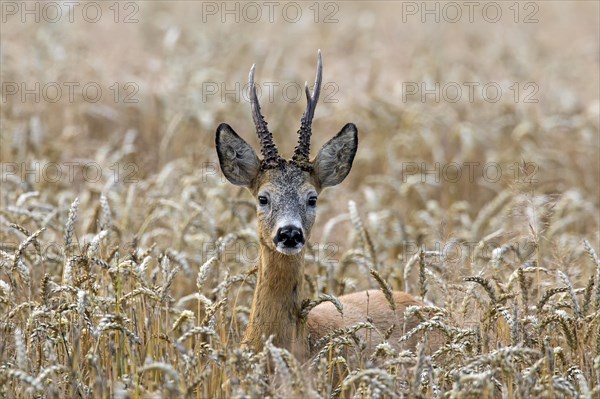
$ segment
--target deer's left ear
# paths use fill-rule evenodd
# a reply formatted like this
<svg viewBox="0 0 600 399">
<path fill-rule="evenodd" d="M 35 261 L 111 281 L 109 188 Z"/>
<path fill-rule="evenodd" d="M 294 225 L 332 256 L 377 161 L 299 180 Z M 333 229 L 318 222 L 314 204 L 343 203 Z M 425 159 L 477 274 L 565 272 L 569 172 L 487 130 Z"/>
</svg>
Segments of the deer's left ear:
<svg viewBox="0 0 600 399">
<path fill-rule="evenodd" d="M 357 149 L 358 145 L 358 134 L 356 126 L 352 123 L 347 123 L 342 130 L 331 139 L 321 148 L 313 163 L 313 175 L 315 176 L 322 188 L 336 185 L 342 182 L 350 172 Z"/>
<path fill-rule="evenodd" d="M 216 133 L 216 148 L 221 169 L 226 178 L 232 183 L 239 186 L 250 187 L 260 170 L 260 162 L 255 152 L 230 126 L 225 123 L 221 123 L 218 127 Z"/>
</svg>

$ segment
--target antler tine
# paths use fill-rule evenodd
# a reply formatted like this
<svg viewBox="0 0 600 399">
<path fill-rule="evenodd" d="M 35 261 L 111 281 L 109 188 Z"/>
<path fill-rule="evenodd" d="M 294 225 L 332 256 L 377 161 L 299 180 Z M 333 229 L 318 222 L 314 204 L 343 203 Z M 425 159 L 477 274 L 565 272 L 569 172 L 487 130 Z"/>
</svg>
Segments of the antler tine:
<svg viewBox="0 0 600 399">
<path fill-rule="evenodd" d="M 295 149 L 292 159 L 295 163 L 302 167 L 308 167 L 310 149 L 311 127 L 314 114 L 320 93 L 322 77 L 322 61 L 321 50 L 318 51 L 317 69 L 315 81 L 315 85 L 312 96 L 308 87 L 308 83 L 305 83 L 305 90 L 307 98 L 307 106 L 301 120 L 301 125 L 297 135 L 299 135 L 298 144 Z"/>
<path fill-rule="evenodd" d="M 252 111 L 252 115 L 260 143 L 263 159 L 262 164 L 263 168 L 270 168 L 279 165 L 279 156 L 277 148 L 273 141 L 273 137 L 267 127 L 267 123 L 261 113 L 254 80 L 255 65 L 253 64 L 250 71 L 249 78 L 249 83 L 250 99 Z"/>
</svg>

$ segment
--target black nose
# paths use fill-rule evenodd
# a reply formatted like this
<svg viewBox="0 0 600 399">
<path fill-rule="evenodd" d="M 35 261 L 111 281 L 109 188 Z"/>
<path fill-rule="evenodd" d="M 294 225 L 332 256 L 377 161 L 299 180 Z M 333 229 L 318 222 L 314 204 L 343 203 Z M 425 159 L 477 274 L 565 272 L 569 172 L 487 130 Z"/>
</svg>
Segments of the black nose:
<svg viewBox="0 0 600 399">
<path fill-rule="evenodd" d="M 299 245 L 304 244 L 304 239 L 302 231 L 297 227 L 289 225 L 278 229 L 276 237 L 274 241 L 276 245 L 282 244 L 284 247 L 291 248 L 295 248 Z"/>
</svg>

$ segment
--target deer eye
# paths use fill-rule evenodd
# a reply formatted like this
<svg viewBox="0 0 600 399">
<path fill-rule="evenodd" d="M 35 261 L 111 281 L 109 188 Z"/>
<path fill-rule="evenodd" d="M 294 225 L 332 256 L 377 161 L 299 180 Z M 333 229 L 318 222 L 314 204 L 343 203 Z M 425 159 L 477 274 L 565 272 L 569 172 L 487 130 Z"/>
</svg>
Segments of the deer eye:
<svg viewBox="0 0 600 399">
<path fill-rule="evenodd" d="M 313 196 L 312 196 L 310 197 L 309 197 L 307 202 L 308 206 L 313 207 L 315 207 L 317 202 L 317 197 Z"/>
<path fill-rule="evenodd" d="M 260 205 L 268 205 L 269 201 L 267 197 L 265 196 L 258 196 L 258 200 Z"/>
</svg>

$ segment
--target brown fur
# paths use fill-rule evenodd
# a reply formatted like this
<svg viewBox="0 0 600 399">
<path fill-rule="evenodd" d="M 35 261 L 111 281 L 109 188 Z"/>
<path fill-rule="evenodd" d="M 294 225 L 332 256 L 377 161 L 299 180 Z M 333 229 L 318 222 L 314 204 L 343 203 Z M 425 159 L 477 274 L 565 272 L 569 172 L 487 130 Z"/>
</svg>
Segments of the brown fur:
<svg viewBox="0 0 600 399">
<path fill-rule="evenodd" d="M 257 285 L 254 294 L 250 317 L 250 321 L 244 337 L 243 344 L 251 347 L 257 351 L 261 350 L 265 341 L 270 335 L 274 336 L 273 343 L 277 346 L 285 348 L 291 351 L 299 358 L 305 358 L 308 351 L 308 335 L 304 324 L 299 321 L 300 310 L 304 294 L 303 288 L 304 270 L 303 251 L 296 255 L 284 255 L 261 244 L 261 261 L 258 271 Z"/>
<path fill-rule="evenodd" d="M 404 311 L 407 307 L 421 304 L 415 298 L 404 292 L 393 292 L 393 298 L 396 305 L 396 311 L 392 310 L 387 300 L 382 292 L 378 290 L 368 290 L 345 295 L 338 298 L 344 307 L 342 316 L 331 302 L 321 303 L 310 312 L 308 318 L 308 329 L 311 335 L 311 342 L 314 342 L 312 338 L 318 339 L 328 334 L 335 329 L 350 327 L 360 322 L 365 322 L 369 318 L 377 329 L 373 331 L 361 330 L 357 334 L 365 341 L 369 353 L 378 344 L 384 340 L 383 334 L 394 324 L 392 333 L 388 340 L 390 344 L 398 350 L 405 349 L 414 349 L 417 340 L 411 339 L 404 345 L 399 343 L 399 339 L 418 324 L 416 318 L 405 320 Z M 313 352 L 319 348 L 312 347 Z"/>
<path fill-rule="evenodd" d="M 384 339 L 383 335 L 391 326 L 395 325 L 388 342 L 397 349 L 414 349 L 416 345 L 415 337 L 404 344 L 399 343 L 399 338 L 419 323 L 414 317 L 408 320 L 404 320 L 404 311 L 407 307 L 421 303 L 405 292 L 394 292 L 393 297 L 397 309 L 393 311 L 382 292 L 378 290 L 361 291 L 339 297 L 344 307 L 342 316 L 331 302 L 325 302 L 312 309 L 305 324 L 300 319 L 301 304 L 304 298 L 304 251 L 296 255 L 284 255 L 265 246 L 261 246 L 261 261 L 258 272 L 258 278 L 251 310 L 250 322 L 242 342 L 257 351 L 262 350 L 265 341 L 270 335 L 274 336 L 273 344 L 290 350 L 299 360 L 306 360 L 320 349 L 314 345 L 316 341 L 335 330 L 352 326 L 369 318 L 377 329 L 372 331 L 360 330 L 357 335 L 367 344 L 368 355 Z"/>
</svg>

